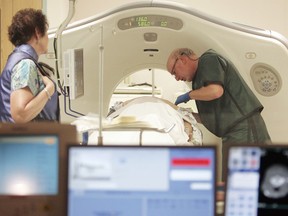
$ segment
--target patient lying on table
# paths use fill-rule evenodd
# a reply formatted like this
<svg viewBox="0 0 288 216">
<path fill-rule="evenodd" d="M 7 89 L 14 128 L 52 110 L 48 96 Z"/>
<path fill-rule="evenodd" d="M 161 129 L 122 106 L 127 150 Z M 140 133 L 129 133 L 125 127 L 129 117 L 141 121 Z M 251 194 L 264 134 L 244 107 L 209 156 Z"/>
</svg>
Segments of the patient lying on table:
<svg viewBox="0 0 288 216">
<path fill-rule="evenodd" d="M 159 128 L 171 128 L 174 124 L 174 126 L 170 132 L 169 130 L 169 134 L 176 144 L 181 145 L 189 144 L 192 145 L 202 145 L 202 134 L 197 125 L 197 122 L 193 115 L 190 109 L 181 108 L 175 105 L 168 100 L 162 99 L 155 97 L 148 97 L 147 96 L 133 99 L 128 101 L 122 102 L 116 102 L 113 107 L 111 107 L 107 118 L 111 120 L 112 124 L 123 123 L 123 121 L 134 122 L 149 122 L 150 127 Z"/>
</svg>

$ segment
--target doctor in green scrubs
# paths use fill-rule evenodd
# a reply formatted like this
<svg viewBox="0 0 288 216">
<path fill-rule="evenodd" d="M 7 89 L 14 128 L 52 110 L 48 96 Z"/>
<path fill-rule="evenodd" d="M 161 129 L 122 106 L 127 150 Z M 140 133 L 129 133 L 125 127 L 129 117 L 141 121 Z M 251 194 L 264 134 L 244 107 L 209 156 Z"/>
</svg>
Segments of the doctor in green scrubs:
<svg viewBox="0 0 288 216">
<path fill-rule="evenodd" d="M 185 103 L 195 99 L 199 115 L 200 122 L 211 132 L 218 137 L 221 137 L 223 146 L 229 144 L 270 143 L 271 139 L 261 114 L 263 106 L 245 82 L 232 62 L 217 53 L 213 50 L 209 50 L 205 52 L 199 57 L 189 48 L 180 48 L 173 51 L 168 58 L 167 63 L 167 69 L 177 80 L 192 82 L 192 90 L 178 97 L 175 104 Z"/>
</svg>

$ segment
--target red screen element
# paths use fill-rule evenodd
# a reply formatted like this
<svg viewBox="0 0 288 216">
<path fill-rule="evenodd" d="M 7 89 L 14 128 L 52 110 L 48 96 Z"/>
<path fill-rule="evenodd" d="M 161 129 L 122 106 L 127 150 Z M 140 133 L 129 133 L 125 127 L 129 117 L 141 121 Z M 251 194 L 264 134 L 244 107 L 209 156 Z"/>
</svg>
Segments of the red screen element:
<svg viewBox="0 0 288 216">
<path fill-rule="evenodd" d="M 175 166 L 209 166 L 210 164 L 210 160 L 205 158 L 196 158 L 198 159 L 194 158 L 175 158 L 173 159 L 172 160 L 172 165 Z"/>
</svg>

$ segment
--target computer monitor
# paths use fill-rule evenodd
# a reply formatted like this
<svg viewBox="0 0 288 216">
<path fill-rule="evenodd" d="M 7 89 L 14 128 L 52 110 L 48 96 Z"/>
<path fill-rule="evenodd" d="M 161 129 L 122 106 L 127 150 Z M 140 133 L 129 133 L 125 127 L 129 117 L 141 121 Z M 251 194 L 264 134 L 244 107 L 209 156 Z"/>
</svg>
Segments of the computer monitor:
<svg viewBox="0 0 288 216">
<path fill-rule="evenodd" d="M 43 123 L 13 124 L 5 123 L 7 124 L 0 124 L 0 215 L 10 216 L 14 215 L 45 216 L 57 216 L 65 215 L 65 208 L 66 180 L 65 175 L 67 166 L 66 161 L 67 154 L 66 148 L 69 143 L 77 143 L 77 134 L 75 126 L 55 123 Z"/>
<path fill-rule="evenodd" d="M 288 216 L 288 146 L 280 145 L 256 145 L 250 146 L 232 146 L 228 148 L 228 156 L 226 185 L 225 216 L 284 216 Z"/>
<path fill-rule="evenodd" d="M 68 183 L 67 206 L 68 216 L 76 216 L 83 215 L 87 216 L 104 215 L 139 216 L 154 216 L 158 215 L 173 216 L 187 216 L 196 215 L 215 216 L 216 156 L 216 148 L 211 146 L 201 147 L 192 146 L 188 147 L 142 146 L 72 146 L 68 146 Z"/>
</svg>

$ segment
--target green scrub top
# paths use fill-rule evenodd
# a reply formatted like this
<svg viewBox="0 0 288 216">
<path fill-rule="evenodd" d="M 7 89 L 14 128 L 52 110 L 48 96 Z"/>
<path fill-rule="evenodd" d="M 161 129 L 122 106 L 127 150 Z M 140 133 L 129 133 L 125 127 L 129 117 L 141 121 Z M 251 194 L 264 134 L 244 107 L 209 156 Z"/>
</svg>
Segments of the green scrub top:
<svg viewBox="0 0 288 216">
<path fill-rule="evenodd" d="M 243 79 L 233 64 L 233 63 L 219 55 L 213 50 L 208 50 L 199 58 L 198 67 L 192 85 L 193 90 L 199 89 L 210 84 L 218 84 L 222 85 L 224 89 L 224 93 L 220 98 L 210 101 L 196 101 L 197 108 L 203 125 L 212 133 L 219 137 L 223 137 L 233 126 L 256 113 L 262 111 L 263 107 L 262 105 Z"/>
</svg>

